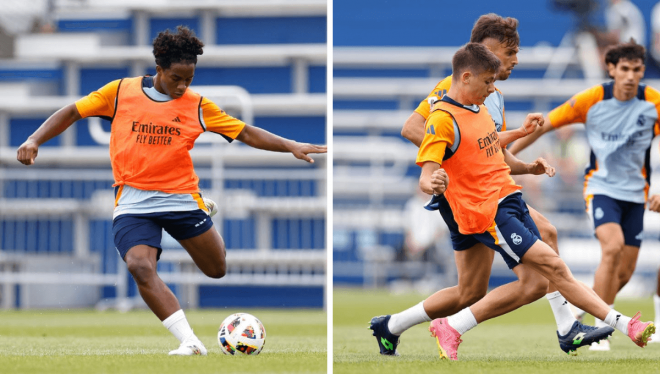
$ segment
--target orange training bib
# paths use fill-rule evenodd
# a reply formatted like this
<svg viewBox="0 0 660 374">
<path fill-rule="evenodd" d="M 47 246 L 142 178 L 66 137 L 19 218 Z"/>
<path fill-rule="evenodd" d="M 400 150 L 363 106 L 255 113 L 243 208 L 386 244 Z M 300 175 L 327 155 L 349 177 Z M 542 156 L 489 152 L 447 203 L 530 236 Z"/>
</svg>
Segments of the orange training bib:
<svg viewBox="0 0 660 374">
<path fill-rule="evenodd" d="M 498 200 L 523 187 L 515 184 L 510 175 L 510 169 L 505 162 L 494 123 L 485 106 L 479 106 L 480 110 L 476 113 L 466 108 L 460 107 L 444 101 L 439 101 L 434 105 L 433 110 L 441 110 L 450 114 L 457 124 L 460 136 L 460 142 L 454 154 L 443 162 L 442 166 L 447 172 L 450 178 L 450 182 L 445 194 L 454 214 L 460 232 L 464 234 L 484 233 L 493 222 L 498 208 Z"/>
<path fill-rule="evenodd" d="M 116 112 L 112 121 L 110 151 L 115 186 L 128 185 L 141 190 L 155 190 L 170 193 L 193 193 L 199 191 L 198 185 L 199 179 L 195 173 L 189 151 L 193 148 L 195 139 L 204 131 L 199 119 L 200 113 L 201 96 L 188 89 L 181 98 L 165 102 L 154 101 L 142 91 L 142 77 L 124 79 L 120 82 L 117 97 Z"/>
</svg>

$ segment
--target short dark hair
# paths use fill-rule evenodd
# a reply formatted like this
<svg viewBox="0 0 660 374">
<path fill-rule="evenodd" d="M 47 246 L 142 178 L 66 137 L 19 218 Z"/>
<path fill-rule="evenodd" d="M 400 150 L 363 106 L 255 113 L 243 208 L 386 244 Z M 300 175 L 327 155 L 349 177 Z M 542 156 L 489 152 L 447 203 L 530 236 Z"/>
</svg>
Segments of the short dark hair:
<svg viewBox="0 0 660 374">
<path fill-rule="evenodd" d="M 517 19 L 509 17 L 505 18 L 493 13 L 481 15 L 475 23 L 472 30 L 470 42 L 481 43 L 488 38 L 492 38 L 496 39 L 501 43 L 505 43 L 507 47 L 517 47 L 520 43 L 519 35 L 517 31 L 518 23 L 519 23 Z"/>
<path fill-rule="evenodd" d="M 486 71 L 498 72 L 501 65 L 501 62 L 498 57 L 491 52 L 488 48 L 481 44 L 471 42 L 460 48 L 453 57 L 452 62 L 453 77 L 456 79 L 464 72 L 469 70 L 473 75 L 478 75 Z"/>
<path fill-rule="evenodd" d="M 645 63 L 646 55 L 646 51 L 644 46 L 637 44 L 634 39 L 631 38 L 629 42 L 625 43 L 618 44 L 607 49 L 605 56 L 605 63 L 608 64 L 612 63 L 616 66 L 621 59 L 631 60 L 629 61 L 640 59 L 644 65 Z"/>
<path fill-rule="evenodd" d="M 172 63 L 197 63 L 197 56 L 203 54 L 203 49 L 204 45 L 202 41 L 196 37 L 194 31 L 184 26 L 177 26 L 177 33 L 171 33 L 169 29 L 159 33 L 157 37 L 153 40 L 153 53 L 155 57 L 156 64 L 162 68 L 169 69 Z"/>
</svg>

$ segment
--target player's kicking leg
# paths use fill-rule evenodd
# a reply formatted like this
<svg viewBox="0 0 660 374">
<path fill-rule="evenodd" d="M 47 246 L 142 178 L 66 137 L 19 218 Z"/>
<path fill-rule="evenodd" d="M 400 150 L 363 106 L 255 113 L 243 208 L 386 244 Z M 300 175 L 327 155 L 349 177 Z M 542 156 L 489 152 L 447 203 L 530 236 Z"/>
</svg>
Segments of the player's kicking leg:
<svg viewBox="0 0 660 374">
<path fill-rule="evenodd" d="M 212 227 L 200 235 L 185 239 L 177 239 L 184 249 L 188 252 L 195 263 L 204 274 L 212 278 L 218 279 L 223 277 L 226 273 L 226 252 L 223 239 L 215 229 Z M 190 346 L 190 340 L 186 341 L 182 341 L 181 346 L 177 350 L 170 352 L 170 355 L 177 354 L 188 354 Z M 208 212 L 214 214 L 212 207 Z M 207 353 L 204 347 L 202 355 Z M 193 340 L 193 349 L 195 345 Z"/>
<path fill-rule="evenodd" d="M 567 300 L 587 312 L 602 320 L 608 325 L 615 328 L 630 337 L 637 346 L 643 347 L 648 343 L 648 339 L 655 331 L 655 325 L 651 322 L 643 323 L 639 321 L 639 313 L 632 318 L 626 316 L 611 308 L 596 295 L 589 292 L 582 287 L 579 282 L 575 280 L 566 264 L 541 241 L 537 241 L 527 252 L 522 259 L 523 263 L 527 264 L 536 270 L 555 284 Z"/>
<path fill-rule="evenodd" d="M 569 331 L 570 347 L 583 345 L 588 341 L 601 339 L 611 334 L 614 327 L 624 332 L 637 344 L 641 346 L 645 345 L 649 336 L 655 329 L 652 323 L 640 323 L 637 316 L 631 319 L 609 309 L 596 294 L 587 289 L 573 278 L 568 268 L 554 251 L 538 239 L 536 229 L 527 214 L 524 224 L 508 212 L 522 212 L 527 213 L 521 204 L 522 200 L 519 196 L 513 195 L 501 203 L 496 220 L 496 224 L 491 233 L 480 234 L 475 236 L 501 253 L 505 259 L 507 255 L 517 260 L 523 259 L 523 264 L 527 265 L 554 283 L 563 295 L 569 294 L 566 299 L 578 302 L 577 305 L 589 311 L 598 312 L 611 327 L 581 332 Z M 448 318 L 432 321 L 431 332 L 436 338 L 441 356 L 451 359 L 457 359 L 456 351 L 460 342 L 460 336 L 477 325 L 477 321 L 485 320 L 491 304 L 498 301 L 496 295 L 491 296 L 492 292 L 476 304 Z M 543 257 L 536 258 L 537 253 L 544 253 Z"/>
</svg>

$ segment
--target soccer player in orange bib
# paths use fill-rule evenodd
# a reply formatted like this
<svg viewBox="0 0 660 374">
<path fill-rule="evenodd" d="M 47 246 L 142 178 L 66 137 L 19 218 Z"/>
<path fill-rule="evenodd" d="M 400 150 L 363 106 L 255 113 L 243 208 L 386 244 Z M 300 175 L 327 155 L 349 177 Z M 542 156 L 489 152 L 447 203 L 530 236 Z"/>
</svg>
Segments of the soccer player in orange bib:
<svg viewBox="0 0 660 374">
<path fill-rule="evenodd" d="M 167 329 L 181 342 L 179 348 L 171 351 L 169 355 L 206 355 L 207 351 L 202 342 L 194 334 L 175 296 L 157 274 L 157 262 L 162 251 L 161 238 L 163 228 L 182 245 L 202 272 L 212 278 L 222 278 L 226 272 L 226 252 L 223 239 L 214 228 L 209 215 L 215 211 L 215 202 L 202 198 L 189 150 L 193 148 L 195 140 L 206 130 L 221 135 L 230 142 L 235 139 L 256 148 L 277 152 L 290 152 L 297 158 L 312 163 L 309 153 L 326 153 L 326 147 L 297 142 L 280 137 L 231 117 L 212 102 L 189 89 L 194 76 L 198 56 L 203 53 L 203 44 L 188 28 L 179 26 L 175 34 L 166 29 L 153 40 L 153 51 L 156 63 L 157 75 L 116 80 L 70 105 L 64 107 L 47 119 L 18 149 L 17 160 L 26 165 L 34 165 L 39 146 L 62 132 L 79 119 L 95 116 L 109 119 L 112 123 L 110 149 L 116 199 L 113 217 L 113 233 L 115 246 L 136 282 L 142 298 Z"/>
<path fill-rule="evenodd" d="M 483 102 L 494 90 L 494 80 L 502 62 L 482 44 L 469 43 L 456 52 L 452 60 L 453 82 L 446 95 L 432 107 L 426 126 L 427 131 L 418 153 L 417 164 L 421 166 L 420 189 L 429 194 L 444 194 L 454 212 L 460 233 L 469 235 L 507 258 L 530 267 L 551 282 L 568 301 L 604 321 L 608 325 L 628 335 L 634 343 L 642 348 L 656 329 L 652 322 L 639 322 L 639 314 L 631 318 L 612 309 L 595 294 L 578 282 L 558 254 L 539 238 L 539 233 L 521 196 L 521 187 L 515 184 L 505 161 L 495 126 Z M 489 300 L 483 299 L 447 318 L 434 319 L 429 329 L 436 339 L 441 357 L 456 360 L 461 335 L 477 325 L 474 321 L 482 321 L 489 307 Z"/>
</svg>

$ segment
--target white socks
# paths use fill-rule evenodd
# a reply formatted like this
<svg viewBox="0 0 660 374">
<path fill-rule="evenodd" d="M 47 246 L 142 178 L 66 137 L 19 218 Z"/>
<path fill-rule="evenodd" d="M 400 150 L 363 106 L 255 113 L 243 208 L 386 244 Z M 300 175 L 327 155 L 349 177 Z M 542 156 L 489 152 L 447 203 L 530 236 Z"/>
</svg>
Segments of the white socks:
<svg viewBox="0 0 660 374">
<path fill-rule="evenodd" d="M 454 315 L 447 318 L 449 325 L 456 330 L 459 334 L 463 335 L 468 331 L 477 326 L 477 322 L 469 307 L 462 310 Z"/>
<path fill-rule="evenodd" d="M 418 324 L 431 321 L 431 319 L 424 310 L 423 301 L 404 311 L 397 314 L 393 314 L 388 322 L 388 328 L 393 335 L 400 335 L 409 328 Z"/>
<path fill-rule="evenodd" d="M 557 330 L 560 336 L 566 335 L 572 327 L 576 319 L 571 311 L 568 303 L 565 298 L 561 295 L 559 291 L 555 291 L 546 295 L 552 309 L 557 325 Z"/>
<path fill-rule="evenodd" d="M 194 337 L 193 331 L 188 322 L 184 314 L 183 310 L 180 309 L 171 315 L 162 322 L 165 327 L 182 343 L 192 337 Z"/>
<path fill-rule="evenodd" d="M 605 318 L 604 323 L 620 331 L 626 335 L 628 335 L 628 324 L 631 320 L 631 318 L 623 315 L 623 314 L 613 309 L 611 309 Z"/>
<path fill-rule="evenodd" d="M 653 298 L 654 302 L 655 314 L 655 321 L 656 325 L 660 325 L 660 296 L 659 296 L 656 294 L 654 294 Z"/>
</svg>

